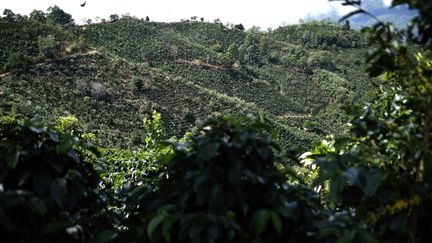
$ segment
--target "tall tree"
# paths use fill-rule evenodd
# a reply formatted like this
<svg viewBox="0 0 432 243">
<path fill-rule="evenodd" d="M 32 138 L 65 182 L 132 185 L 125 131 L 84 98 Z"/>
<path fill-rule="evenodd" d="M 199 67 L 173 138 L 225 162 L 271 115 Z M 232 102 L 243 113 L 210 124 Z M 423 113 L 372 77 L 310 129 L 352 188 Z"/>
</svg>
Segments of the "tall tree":
<svg viewBox="0 0 432 243">
<path fill-rule="evenodd" d="M 30 19 L 33 20 L 40 22 L 46 22 L 46 17 L 45 13 L 41 10 L 36 10 L 36 9 L 32 11 L 29 16 Z"/>
<path fill-rule="evenodd" d="M 15 20 L 16 16 L 12 10 L 8 9 L 4 9 L 3 14 L 7 20 Z"/>
<path fill-rule="evenodd" d="M 70 25 L 74 25 L 74 20 L 71 15 L 65 12 L 60 8 L 56 5 L 52 7 L 49 7 L 47 10 L 48 14 L 47 15 L 47 22 L 54 25 L 59 25 L 63 26 Z"/>
</svg>

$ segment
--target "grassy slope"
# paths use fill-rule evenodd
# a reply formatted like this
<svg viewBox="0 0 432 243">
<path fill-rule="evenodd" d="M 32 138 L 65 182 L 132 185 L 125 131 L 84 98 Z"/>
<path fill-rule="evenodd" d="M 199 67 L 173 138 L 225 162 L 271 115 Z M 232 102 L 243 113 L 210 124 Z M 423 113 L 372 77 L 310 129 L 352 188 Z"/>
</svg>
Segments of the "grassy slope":
<svg viewBox="0 0 432 243">
<path fill-rule="evenodd" d="M 76 36 L 84 34 L 90 46 L 100 51 L 82 54 L 33 65 L 29 72 L 8 74 L 1 78 L 0 89 L 1 98 L 0 109 L 26 115 L 53 119 L 59 115 L 74 114 L 91 130 L 95 131 L 105 144 L 129 146 L 141 143 L 144 135 L 141 126 L 143 117 L 148 117 L 153 109 L 160 111 L 169 135 L 180 135 L 192 128 L 196 121 L 214 113 L 244 114 L 251 113 L 268 120 L 279 132 L 285 146 L 306 145 L 318 138 L 318 134 L 303 131 L 303 122 L 308 121 L 323 130 L 336 131 L 341 130 L 340 104 L 360 100 L 367 87 L 367 79 L 360 70 L 361 63 L 355 60 L 361 59 L 362 48 L 327 48 L 317 45 L 300 46 L 301 26 L 283 28 L 268 34 L 258 33 L 260 43 L 271 43 L 260 50 L 263 56 L 275 51 L 280 56 L 291 52 L 298 57 L 299 63 L 285 63 L 265 61 L 256 65 L 244 63 L 235 68 L 225 64 L 221 58 L 232 42 L 240 46 L 246 42 L 247 33 L 236 30 L 229 30 L 216 24 L 204 23 L 150 23 L 134 20 L 121 20 L 114 23 L 99 24 L 73 30 Z M 324 52 L 331 58 L 334 68 L 317 67 L 309 64 L 313 52 Z M 142 90 L 134 90 L 132 82 L 133 77 L 143 80 L 144 86 Z M 309 25 L 308 34 L 318 35 Z M 359 37 L 350 31 L 350 41 Z M 297 28 L 294 36 L 291 28 Z"/>
</svg>

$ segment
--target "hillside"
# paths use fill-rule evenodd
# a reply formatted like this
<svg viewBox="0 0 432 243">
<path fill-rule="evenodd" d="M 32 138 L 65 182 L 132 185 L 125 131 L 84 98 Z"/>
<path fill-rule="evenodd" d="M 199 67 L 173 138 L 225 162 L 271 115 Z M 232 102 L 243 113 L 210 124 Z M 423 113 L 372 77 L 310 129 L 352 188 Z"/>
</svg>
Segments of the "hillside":
<svg viewBox="0 0 432 243">
<path fill-rule="evenodd" d="M 28 16 L 21 16 L 6 8 L 0 21 L 0 242 L 118 243 L 129 242 L 143 243 L 276 242 L 367 242 L 430 242 L 432 213 L 432 14 L 432 1 L 394 0 L 392 4 L 407 3 L 419 13 L 408 29 L 399 30 L 388 25 L 378 25 L 362 33 L 352 30 L 348 22 L 342 26 L 316 21 L 265 31 L 255 27 L 245 31 L 242 25 L 210 23 L 196 17 L 176 23 L 158 23 L 125 15 L 111 15 L 109 21 L 77 26 L 71 16 L 56 6 L 48 8 L 47 13 L 35 10 Z M 366 1 L 370 6 L 383 8 L 383 1 Z M 359 5 L 362 1 L 345 0 L 343 5 Z"/>
<path fill-rule="evenodd" d="M 329 132 L 340 132 L 346 119 L 341 114 L 341 106 L 359 103 L 370 88 L 370 82 L 363 72 L 364 38 L 358 32 L 345 30 L 325 22 L 312 22 L 307 24 L 283 27 L 268 33 L 252 29 L 247 31 L 236 28 L 230 28 L 219 23 L 193 22 L 165 23 L 148 22 L 128 17 L 117 21 L 83 26 L 70 26 L 56 27 L 32 20 L 21 20 L 11 21 L 3 18 L 0 22 L 1 41 L 2 67 L 0 90 L 1 97 L 0 112 L 52 120 L 61 115 L 74 115 L 91 131 L 95 132 L 102 143 L 106 145 L 137 146 L 143 142 L 142 120 L 156 110 L 161 113 L 168 136 L 181 136 L 200 120 L 212 114 L 246 114 L 251 113 L 268 121 L 276 130 L 284 147 L 308 146 L 310 142 Z M 44 41 L 51 38 L 54 44 L 46 45 Z M 23 40 L 16 43 L 16 37 Z"/>
</svg>

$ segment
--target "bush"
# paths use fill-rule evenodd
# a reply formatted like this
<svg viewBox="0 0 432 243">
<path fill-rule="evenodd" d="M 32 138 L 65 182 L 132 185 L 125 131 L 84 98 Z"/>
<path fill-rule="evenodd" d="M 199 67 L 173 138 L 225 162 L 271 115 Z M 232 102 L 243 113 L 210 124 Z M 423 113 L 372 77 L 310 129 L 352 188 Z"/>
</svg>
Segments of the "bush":
<svg viewBox="0 0 432 243">
<path fill-rule="evenodd" d="M 273 153 L 274 145 L 263 124 L 252 119 L 237 120 L 227 117 L 212 118 L 205 122 L 190 141 L 176 146 L 174 154 L 166 163 L 166 176 L 153 188 L 140 186 L 133 189 L 127 201 L 130 218 L 126 222 L 127 231 L 122 233 L 122 241 L 157 242 L 174 240 L 178 242 L 302 242 L 311 240 L 309 233 L 314 231 L 314 220 L 318 219 L 319 207 L 315 208 L 311 205 L 317 200 L 313 192 L 300 186 L 286 185 L 284 176 L 275 166 Z"/>
<path fill-rule="evenodd" d="M 32 63 L 30 57 L 25 54 L 21 52 L 14 52 L 9 55 L 4 66 L 4 69 L 8 71 L 12 71 L 23 72 L 27 70 Z"/>
<path fill-rule="evenodd" d="M 10 117 L 0 117 L 0 234 L 3 242 L 88 242 L 96 239 L 102 230 L 110 227 L 110 220 L 104 217 L 105 202 L 98 188 L 100 180 L 94 165 L 89 158 L 96 155 L 93 147 L 88 146 L 76 137 L 67 132 L 59 132 L 52 126 L 45 126 L 29 121 L 19 121 Z"/>
<path fill-rule="evenodd" d="M 102 100 L 108 98 L 109 95 L 106 89 L 105 85 L 99 82 L 95 82 L 91 84 L 91 87 L 90 92 L 91 96 L 99 100 Z"/>
<path fill-rule="evenodd" d="M 38 39 L 38 45 L 41 57 L 42 56 L 48 58 L 54 58 L 56 54 L 58 51 L 58 46 L 57 41 L 56 41 L 54 36 L 53 35 L 49 35 L 45 37 L 39 36 Z"/>
<path fill-rule="evenodd" d="M 133 76 L 131 80 L 132 89 L 136 91 L 141 91 L 144 87 L 144 83 L 143 79 L 139 78 L 141 77 Z"/>
</svg>

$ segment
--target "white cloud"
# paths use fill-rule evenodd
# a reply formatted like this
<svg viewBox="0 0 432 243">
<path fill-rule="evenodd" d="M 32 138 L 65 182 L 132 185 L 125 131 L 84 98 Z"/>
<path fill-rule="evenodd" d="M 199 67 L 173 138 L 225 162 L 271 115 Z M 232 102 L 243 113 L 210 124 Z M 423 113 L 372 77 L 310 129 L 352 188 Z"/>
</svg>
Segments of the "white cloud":
<svg viewBox="0 0 432 243">
<path fill-rule="evenodd" d="M 390 6 L 392 1 L 394 0 L 383 0 L 383 1 L 386 6 Z"/>
<path fill-rule="evenodd" d="M 20 0 L 8 1 L 2 0 L 0 3 L 0 10 L 7 8 L 12 9 L 15 13 L 28 14 L 34 9 L 46 10 L 50 6 L 57 5 L 68 13 L 72 14 L 77 23 L 81 23 L 81 19 L 88 18 L 94 19 L 96 16 L 107 18 L 111 14 L 116 13 L 120 15 L 126 13 L 142 18 L 149 16 L 151 20 L 158 21 L 178 21 L 183 18 L 188 18 L 192 16 L 204 17 L 207 20 L 212 20 L 216 18 L 220 18 L 222 22 L 242 23 L 247 27 L 254 25 L 264 28 L 271 27 L 276 27 L 283 23 L 297 23 L 299 19 L 312 14 L 322 14 L 330 11 L 333 5 L 339 12 L 347 12 L 348 8 L 342 8 L 339 3 L 330 3 L 326 0 L 270 0 L 262 1 L 240 0 L 185 0 L 181 1 L 177 0 L 87 0 L 86 6 L 82 8 L 80 5 L 85 0 Z"/>
</svg>

